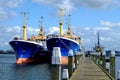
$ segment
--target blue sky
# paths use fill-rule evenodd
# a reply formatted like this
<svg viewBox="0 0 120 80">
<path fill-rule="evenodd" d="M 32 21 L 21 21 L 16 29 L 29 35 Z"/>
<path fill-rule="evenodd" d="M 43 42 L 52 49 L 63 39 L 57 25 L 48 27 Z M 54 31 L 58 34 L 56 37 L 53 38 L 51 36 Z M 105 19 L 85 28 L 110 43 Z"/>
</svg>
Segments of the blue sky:
<svg viewBox="0 0 120 80">
<path fill-rule="evenodd" d="M 29 13 L 28 15 L 27 13 L 27 33 L 28 37 L 31 37 L 34 33 L 34 35 L 38 35 L 39 31 L 39 25 L 40 25 L 39 21 L 42 15 L 44 19 L 44 27 L 46 35 L 49 33 L 52 33 L 59 32 L 59 13 L 58 8 L 63 8 L 65 9 L 63 18 L 64 26 L 64 32 L 66 32 L 67 26 L 67 19 L 68 19 L 67 15 L 71 14 L 71 18 L 70 16 L 71 22 L 71 26 L 72 32 L 82 37 L 82 45 L 85 49 L 90 50 L 95 44 L 97 40 L 96 41 L 97 31 L 101 32 L 100 33 L 100 41 L 102 46 L 104 46 L 106 50 L 112 49 L 116 50 L 120 50 L 120 14 L 120 9 L 119 0 L 6 0 L 0 0 L 0 45 L 0 49 L 6 50 L 11 48 L 9 45 L 9 41 L 10 41 L 15 37 L 22 37 L 22 31 L 23 19 L 23 15 L 20 13 L 24 11 L 25 11 Z"/>
</svg>

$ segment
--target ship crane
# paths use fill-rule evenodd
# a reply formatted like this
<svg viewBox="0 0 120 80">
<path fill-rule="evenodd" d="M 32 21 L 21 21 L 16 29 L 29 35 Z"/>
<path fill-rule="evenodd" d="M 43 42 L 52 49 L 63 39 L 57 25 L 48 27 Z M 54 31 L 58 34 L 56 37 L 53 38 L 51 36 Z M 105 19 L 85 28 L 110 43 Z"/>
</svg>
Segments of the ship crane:
<svg viewBox="0 0 120 80">
<path fill-rule="evenodd" d="M 40 29 L 40 33 L 39 34 L 40 36 L 44 36 L 43 24 L 43 17 L 41 17 L 41 19 L 40 24 L 41 22 Z"/>
<path fill-rule="evenodd" d="M 33 36 L 32 35 L 31 40 L 40 42 L 41 41 L 45 41 L 46 39 L 46 37 L 44 33 L 43 22 L 43 18 L 42 16 L 40 21 L 39 21 L 40 23 L 39 27 L 40 25 L 40 31 L 38 36 Z"/>
<path fill-rule="evenodd" d="M 64 9 L 59 8 L 60 14 L 60 24 L 59 22 L 60 26 L 60 36 L 63 36 L 63 20 L 62 19 L 63 15 L 63 11 Z"/>
<path fill-rule="evenodd" d="M 100 44 L 100 40 L 99 35 L 100 37 L 99 32 L 97 32 L 97 40 L 98 38 L 97 45 L 97 50 L 98 52 L 102 52 L 103 50 L 103 48 Z"/>
<path fill-rule="evenodd" d="M 26 14 L 29 14 L 26 12 L 22 12 L 23 16 L 24 14 L 24 18 L 23 31 L 23 39 L 26 40 L 27 40 L 27 33 L 26 28 L 27 30 L 26 19 Z"/>
<path fill-rule="evenodd" d="M 68 15 L 68 28 L 67 35 L 71 35 L 70 24 L 70 16 L 72 15 Z"/>
</svg>

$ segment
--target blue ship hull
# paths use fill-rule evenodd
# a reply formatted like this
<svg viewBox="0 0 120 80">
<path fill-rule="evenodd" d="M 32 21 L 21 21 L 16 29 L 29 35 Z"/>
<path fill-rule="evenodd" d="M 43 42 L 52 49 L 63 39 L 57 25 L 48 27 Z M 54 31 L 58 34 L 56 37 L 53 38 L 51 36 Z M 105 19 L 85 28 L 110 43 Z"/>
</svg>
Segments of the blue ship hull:
<svg viewBox="0 0 120 80">
<path fill-rule="evenodd" d="M 32 61 L 30 60 L 37 58 L 35 57 L 39 57 L 35 55 L 38 55 L 39 52 L 45 48 L 40 44 L 36 42 L 31 41 L 19 40 L 14 40 L 9 42 L 10 45 L 13 49 L 15 51 L 16 57 L 17 60 L 22 59 L 27 59 L 25 63 L 27 63 L 28 60 L 28 63 Z"/>
<path fill-rule="evenodd" d="M 47 40 L 47 47 L 49 51 L 52 51 L 53 49 L 53 47 L 60 47 L 61 52 L 61 56 L 66 57 L 68 56 L 69 50 L 73 50 L 73 53 L 78 52 L 80 52 L 81 51 L 80 46 L 80 45 L 77 41 L 67 38 L 61 37 L 57 37 L 55 38 L 51 38 Z"/>
</svg>

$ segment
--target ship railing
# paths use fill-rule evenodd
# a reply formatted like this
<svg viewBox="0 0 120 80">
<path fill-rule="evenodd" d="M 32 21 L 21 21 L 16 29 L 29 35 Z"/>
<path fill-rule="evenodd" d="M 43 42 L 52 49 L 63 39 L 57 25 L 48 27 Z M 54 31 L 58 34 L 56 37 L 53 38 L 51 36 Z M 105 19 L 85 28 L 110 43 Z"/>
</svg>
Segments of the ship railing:
<svg viewBox="0 0 120 80">
<path fill-rule="evenodd" d="M 23 40 L 23 38 L 20 38 L 16 37 L 12 40 Z"/>
</svg>

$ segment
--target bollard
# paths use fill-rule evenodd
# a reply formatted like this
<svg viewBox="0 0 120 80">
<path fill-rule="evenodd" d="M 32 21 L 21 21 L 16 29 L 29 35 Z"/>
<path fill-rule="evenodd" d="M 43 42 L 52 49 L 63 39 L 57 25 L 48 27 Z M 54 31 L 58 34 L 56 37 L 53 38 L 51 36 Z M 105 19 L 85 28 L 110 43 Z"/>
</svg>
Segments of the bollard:
<svg viewBox="0 0 120 80">
<path fill-rule="evenodd" d="M 92 58 L 90 59 L 94 61 L 94 53 L 91 53 L 90 57 Z"/>
<path fill-rule="evenodd" d="M 63 69 L 62 78 L 62 80 L 68 80 L 69 78 L 68 69 Z"/>
<path fill-rule="evenodd" d="M 110 73 L 110 62 L 106 62 L 105 67 L 107 68 L 105 68 L 108 73 Z"/>
<path fill-rule="evenodd" d="M 55 47 L 53 48 L 52 57 L 52 69 L 51 80 L 61 80 L 61 55 L 60 48 L 59 47 Z"/>
<path fill-rule="evenodd" d="M 98 64 L 98 52 L 96 52 L 96 64 Z"/>
<path fill-rule="evenodd" d="M 78 61 L 77 51 L 75 54 L 75 68 L 77 68 L 77 59 Z"/>
<path fill-rule="evenodd" d="M 85 52 L 80 52 L 83 54 L 81 55 L 84 59 L 85 57 Z"/>
<path fill-rule="evenodd" d="M 76 69 L 80 58 L 79 55 L 80 57 L 80 53 L 76 52 L 75 55 L 75 67 Z"/>
<path fill-rule="evenodd" d="M 95 61 L 95 53 L 93 53 L 92 56 L 92 60 Z"/>
<path fill-rule="evenodd" d="M 115 77 L 115 51 L 113 50 L 111 51 L 110 62 L 110 74 L 114 79 Z"/>
<path fill-rule="evenodd" d="M 95 59 L 95 63 L 97 63 L 97 53 L 95 51 L 95 57 L 94 55 Z"/>
<path fill-rule="evenodd" d="M 97 61 L 97 53 L 95 53 L 94 57 L 96 58 L 94 59 L 96 63 Z"/>
<path fill-rule="evenodd" d="M 71 77 L 73 70 L 72 65 L 73 67 L 73 50 L 69 50 L 68 59 L 68 67 L 69 79 Z"/>
<path fill-rule="evenodd" d="M 105 60 L 106 53 L 107 52 L 103 51 L 102 58 L 102 65 L 103 69 L 105 69 L 106 59 Z"/>
<path fill-rule="evenodd" d="M 82 60 L 83 57 L 84 59 L 83 54 L 85 53 L 79 52 L 78 53 L 78 64 L 80 60 Z"/>
<path fill-rule="evenodd" d="M 106 56 L 105 59 L 106 61 L 105 68 L 108 73 L 110 73 L 110 56 Z"/>
<path fill-rule="evenodd" d="M 101 67 L 103 62 L 102 61 L 102 52 L 99 52 L 99 64 Z"/>
<path fill-rule="evenodd" d="M 120 70 L 118 70 L 117 75 L 117 80 L 120 80 Z"/>
<path fill-rule="evenodd" d="M 98 52 L 97 55 L 97 64 L 100 64 L 100 52 Z"/>
<path fill-rule="evenodd" d="M 72 65 L 73 73 L 75 71 L 76 67 L 75 63 L 73 63 Z"/>
<path fill-rule="evenodd" d="M 96 60 L 96 53 L 94 52 L 93 57 L 94 63 Z"/>
</svg>

